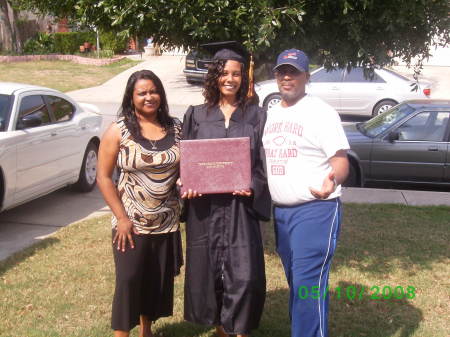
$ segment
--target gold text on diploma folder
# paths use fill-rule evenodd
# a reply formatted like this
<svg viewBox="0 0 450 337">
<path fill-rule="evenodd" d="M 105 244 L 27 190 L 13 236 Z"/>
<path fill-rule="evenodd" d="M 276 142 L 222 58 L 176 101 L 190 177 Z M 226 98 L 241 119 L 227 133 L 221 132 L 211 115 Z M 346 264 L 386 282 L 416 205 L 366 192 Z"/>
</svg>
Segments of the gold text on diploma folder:
<svg viewBox="0 0 450 337">
<path fill-rule="evenodd" d="M 233 162 L 229 161 L 224 161 L 222 162 L 199 162 L 198 165 L 201 166 L 202 166 L 208 169 L 220 168 L 224 168 L 233 164 Z"/>
</svg>

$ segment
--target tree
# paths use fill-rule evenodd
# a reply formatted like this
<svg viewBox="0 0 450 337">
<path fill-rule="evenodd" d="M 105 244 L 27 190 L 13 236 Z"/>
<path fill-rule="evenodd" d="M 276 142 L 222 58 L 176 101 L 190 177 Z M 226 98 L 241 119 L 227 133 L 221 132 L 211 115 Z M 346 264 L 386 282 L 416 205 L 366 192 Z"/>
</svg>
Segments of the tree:
<svg viewBox="0 0 450 337">
<path fill-rule="evenodd" d="M 429 50 L 434 38 L 439 37 L 438 44 L 446 46 L 449 42 L 449 17 L 450 5 L 448 0 L 265 0 L 92 0 L 15 0 L 23 6 L 58 16 L 68 16 L 75 20 L 87 22 L 104 29 L 114 29 L 141 36 L 152 35 L 156 41 L 165 45 L 189 48 L 205 42 L 231 39 L 241 41 L 260 61 L 271 60 L 282 49 L 294 47 L 304 50 L 315 57 L 316 62 L 323 63 L 329 67 L 333 65 L 375 64 L 384 65 L 390 63 L 394 57 L 400 57 L 408 63 L 417 56 L 422 60 L 431 54 Z"/>
<path fill-rule="evenodd" d="M 8 51 L 18 52 L 17 53 L 21 52 L 22 48 L 17 25 L 17 11 L 11 6 L 7 0 L 0 0 L 0 24 L 2 24 L 4 35 L 3 44 L 2 48 Z"/>
</svg>

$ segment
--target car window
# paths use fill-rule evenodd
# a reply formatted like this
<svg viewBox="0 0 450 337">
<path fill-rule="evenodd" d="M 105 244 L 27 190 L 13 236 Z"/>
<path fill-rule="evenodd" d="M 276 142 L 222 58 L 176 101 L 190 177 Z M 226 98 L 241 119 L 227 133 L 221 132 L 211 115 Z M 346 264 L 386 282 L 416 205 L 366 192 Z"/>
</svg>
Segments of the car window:
<svg viewBox="0 0 450 337">
<path fill-rule="evenodd" d="M 399 140 L 404 141 L 443 141 L 444 135 L 448 124 L 449 112 L 422 112 L 411 118 L 396 129 L 399 134 Z"/>
<path fill-rule="evenodd" d="M 350 71 L 346 71 L 345 73 L 344 82 L 370 83 L 385 83 L 385 81 L 373 71 L 371 72 L 370 70 L 366 70 L 366 74 L 363 68 L 351 68 Z"/>
<path fill-rule="evenodd" d="M 379 135 L 389 128 L 394 125 L 406 116 L 415 111 L 410 105 L 406 104 L 400 104 L 375 117 L 364 123 L 361 123 L 359 129 L 365 134 L 370 137 L 375 137 Z"/>
<path fill-rule="evenodd" d="M 64 99 L 56 96 L 45 96 L 47 103 L 49 106 L 57 122 L 66 121 L 71 119 L 74 113 L 75 109 L 75 108 L 71 103 Z"/>
<path fill-rule="evenodd" d="M 341 82 L 343 70 L 341 69 L 336 69 L 328 71 L 324 68 L 320 70 L 311 75 L 310 80 L 310 82 Z"/>
<path fill-rule="evenodd" d="M 0 131 L 5 131 L 7 126 L 7 121 L 9 117 L 10 110 L 11 108 L 12 96 L 8 95 L 0 95 Z"/>
<path fill-rule="evenodd" d="M 19 114 L 17 124 L 17 129 L 23 129 L 24 127 L 20 119 L 23 118 L 35 118 L 41 122 L 39 126 L 49 124 L 51 120 L 50 119 L 49 113 L 43 99 L 40 95 L 29 95 L 31 96 L 26 96 L 21 100 L 20 105 Z"/>
</svg>

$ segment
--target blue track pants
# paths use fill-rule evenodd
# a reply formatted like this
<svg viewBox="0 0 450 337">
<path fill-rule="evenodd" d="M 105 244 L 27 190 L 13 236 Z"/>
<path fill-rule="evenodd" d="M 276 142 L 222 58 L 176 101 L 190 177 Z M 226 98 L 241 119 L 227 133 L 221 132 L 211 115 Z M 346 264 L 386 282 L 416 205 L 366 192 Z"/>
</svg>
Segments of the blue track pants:
<svg viewBox="0 0 450 337">
<path fill-rule="evenodd" d="M 341 203 L 339 199 L 317 200 L 291 207 L 274 207 L 274 214 L 277 251 L 281 258 L 290 290 L 289 306 L 291 322 L 291 337 L 328 337 L 328 306 L 329 298 L 327 290 L 329 273 L 339 234 L 341 219 Z"/>
</svg>

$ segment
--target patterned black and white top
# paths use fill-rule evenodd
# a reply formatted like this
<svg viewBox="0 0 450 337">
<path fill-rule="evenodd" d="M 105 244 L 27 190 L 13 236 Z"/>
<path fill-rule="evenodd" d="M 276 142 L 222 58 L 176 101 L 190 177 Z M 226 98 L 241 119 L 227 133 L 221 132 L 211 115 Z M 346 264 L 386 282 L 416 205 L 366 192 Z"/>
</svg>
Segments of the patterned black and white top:
<svg viewBox="0 0 450 337">
<path fill-rule="evenodd" d="M 176 188 L 176 181 L 179 175 L 179 167 L 180 153 L 179 148 L 181 136 L 181 122 L 175 117 L 173 130 L 169 130 L 161 140 L 151 142 L 143 138 L 136 140 L 128 130 L 123 118 L 119 118 L 117 122 L 121 133 L 120 147 L 116 166 L 121 170 L 117 187 L 120 197 L 128 216 L 137 230 L 141 234 L 160 234 L 178 231 L 179 227 L 180 204 Z M 117 224 L 117 220 L 113 214 L 112 223 L 114 229 Z"/>
</svg>

